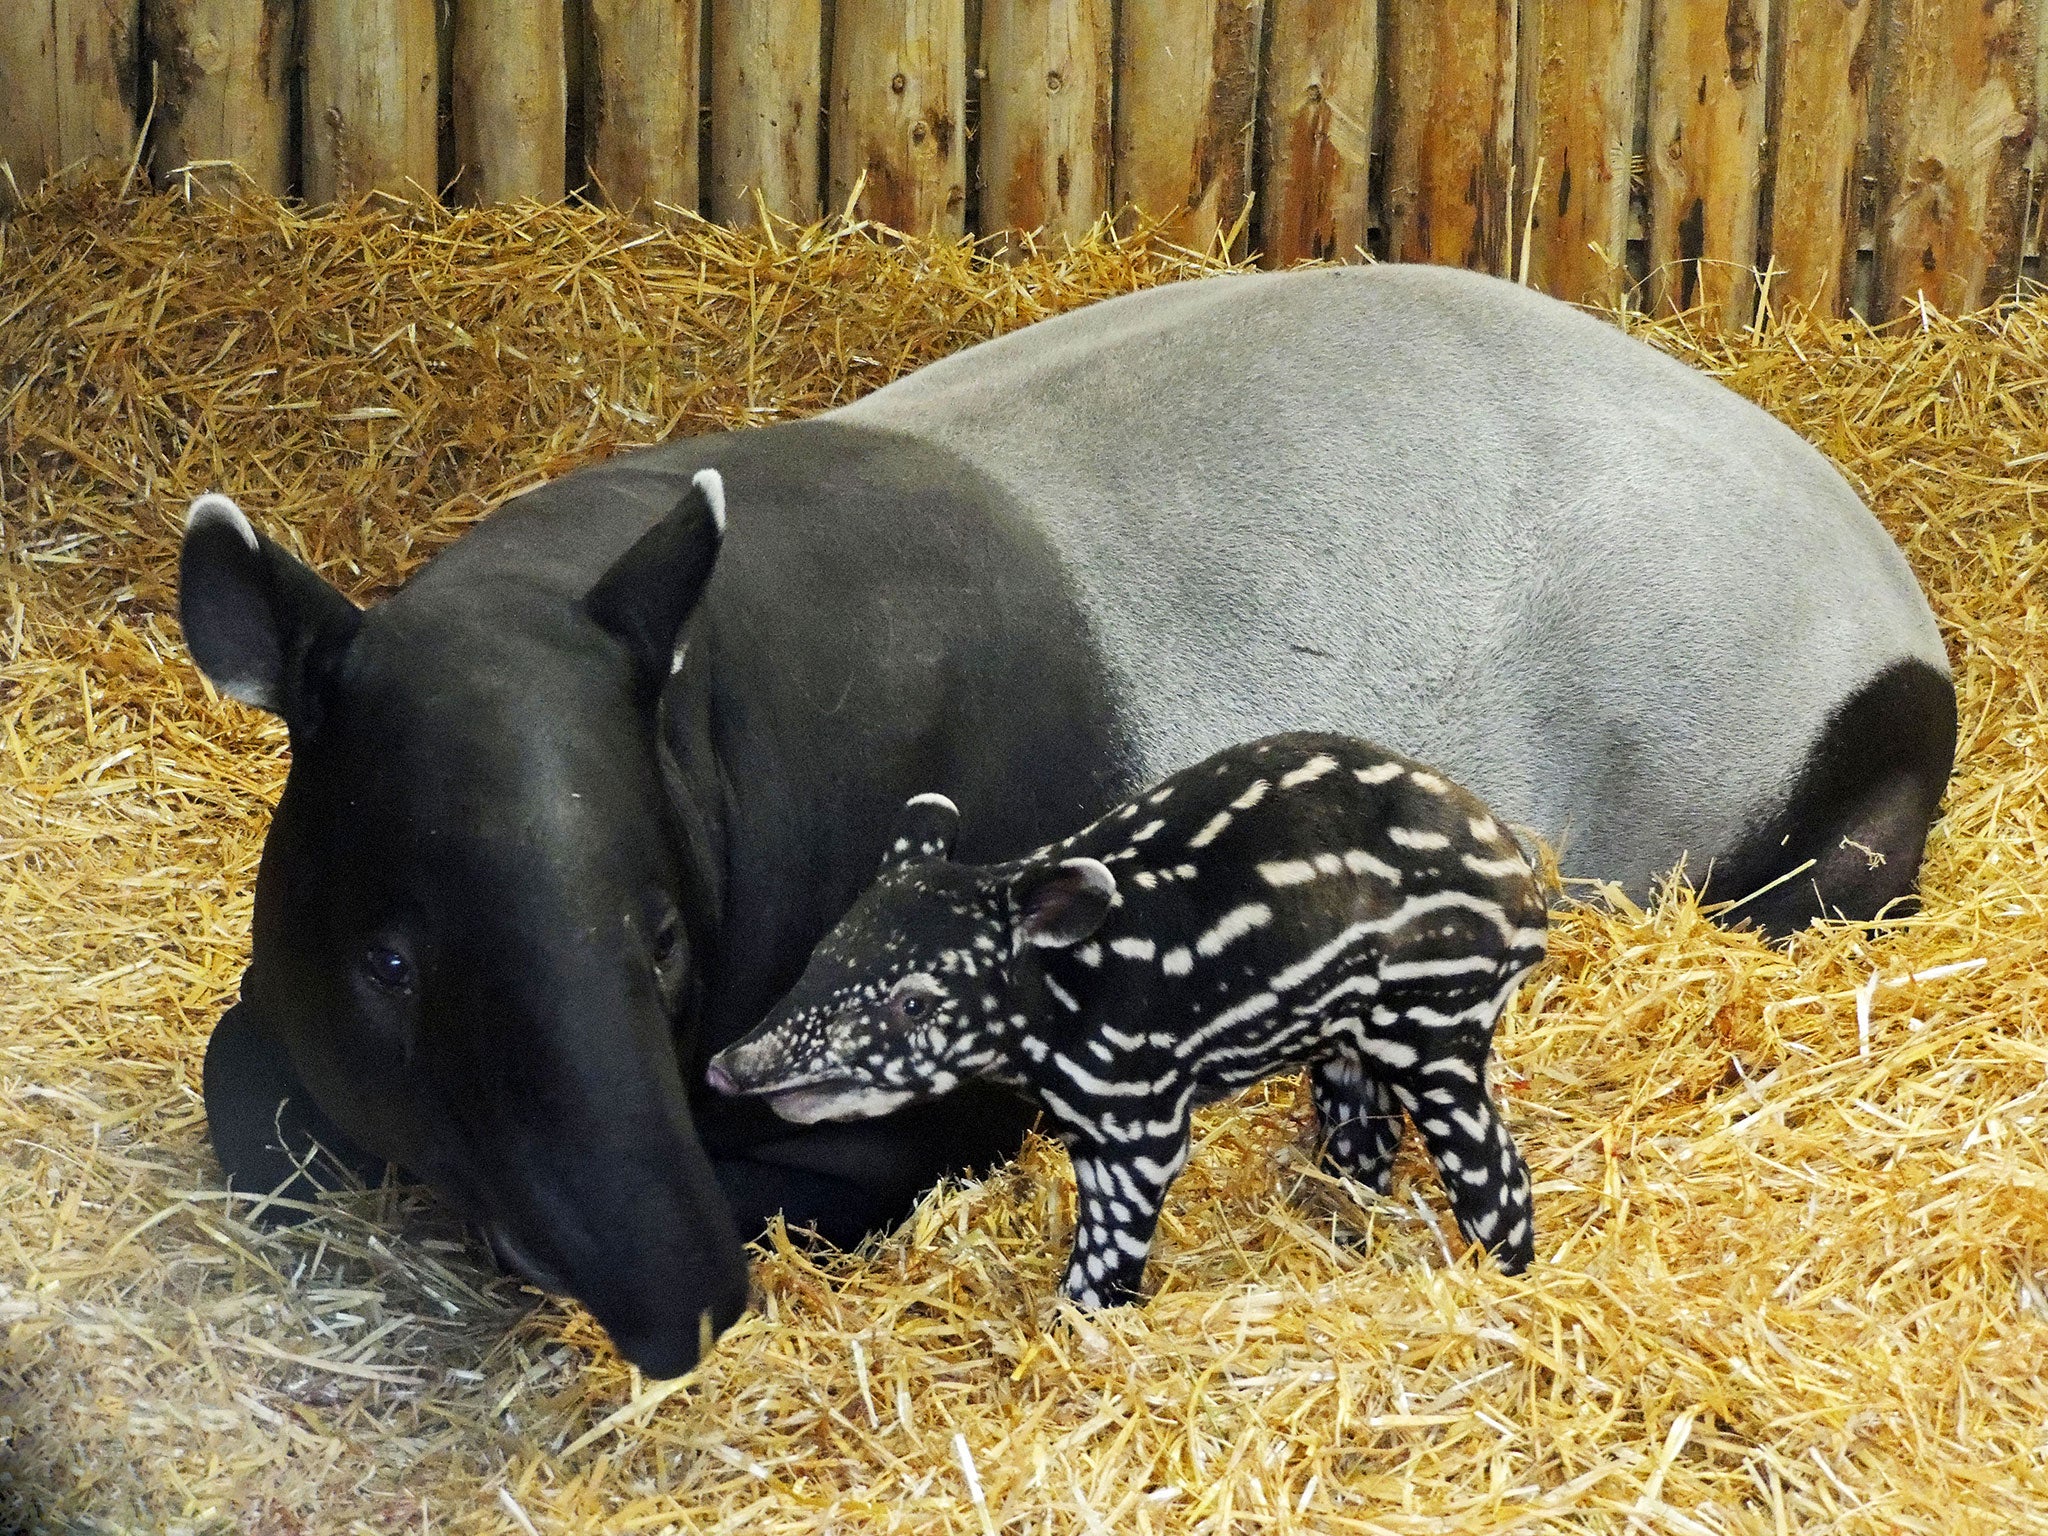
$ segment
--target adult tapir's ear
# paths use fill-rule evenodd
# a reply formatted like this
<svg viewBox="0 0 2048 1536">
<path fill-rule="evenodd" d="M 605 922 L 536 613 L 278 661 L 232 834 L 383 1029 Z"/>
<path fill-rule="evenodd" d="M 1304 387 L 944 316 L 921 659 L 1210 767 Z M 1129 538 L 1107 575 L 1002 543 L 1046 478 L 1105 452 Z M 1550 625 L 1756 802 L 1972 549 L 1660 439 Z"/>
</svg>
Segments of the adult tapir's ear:
<svg viewBox="0 0 2048 1536">
<path fill-rule="evenodd" d="M 1027 944 L 1049 948 L 1064 948 L 1081 942 L 1097 932 L 1114 902 L 1117 888 L 1112 873 L 1102 862 L 1089 858 L 1069 858 L 1055 865 L 1031 865 L 1013 881 L 1010 892 L 1017 949 Z"/>
<path fill-rule="evenodd" d="M 207 493 L 190 504 L 180 556 L 179 605 L 181 627 L 195 662 L 216 687 L 230 696 L 283 717 L 296 733 L 313 729 L 321 711 L 317 676 L 354 633 L 362 614 L 341 592 L 271 539 L 258 533 L 233 500 L 223 495 Z"/>
<path fill-rule="evenodd" d="M 899 812 L 892 841 L 881 862 L 881 869 L 885 872 L 903 865 L 933 859 L 943 860 L 949 857 L 958 833 L 959 813 L 953 801 L 941 794 L 927 793 L 911 797 Z"/>
<path fill-rule="evenodd" d="M 585 597 L 586 612 L 627 646 L 644 688 L 657 693 L 676 665 L 676 637 L 700 599 L 718 556 L 726 524 L 724 487 L 718 470 L 699 469 L 681 501 L 616 560 Z"/>
</svg>

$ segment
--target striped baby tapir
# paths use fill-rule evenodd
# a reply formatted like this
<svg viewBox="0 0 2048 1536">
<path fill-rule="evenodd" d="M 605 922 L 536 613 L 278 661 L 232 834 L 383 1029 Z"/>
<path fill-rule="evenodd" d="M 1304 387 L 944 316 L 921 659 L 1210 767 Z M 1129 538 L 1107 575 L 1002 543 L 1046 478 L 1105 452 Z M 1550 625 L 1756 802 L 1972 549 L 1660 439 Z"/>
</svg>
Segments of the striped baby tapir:
<svg viewBox="0 0 2048 1536">
<path fill-rule="evenodd" d="M 1328 1166 L 1381 1194 L 1388 1191 L 1405 1112 L 1419 1127 L 1464 1234 L 1516 1273 L 1534 1254 L 1529 1174 L 1487 1093 L 1486 1066 L 1496 1022 L 1514 989 L 1545 952 L 1547 905 L 1517 843 L 1477 798 L 1436 771 L 1360 740 L 1327 734 L 1286 734 L 1231 748 L 1158 784 L 1070 837 L 1012 862 L 972 867 L 948 862 L 959 814 L 943 795 L 909 800 L 878 878 L 816 948 L 797 985 L 761 1025 L 711 1059 L 706 1077 L 722 1093 L 763 1093 L 779 1115 L 798 1122 L 873 1117 L 976 1077 L 1010 1084 L 1040 1104 L 1073 1158 L 1080 1212 L 1063 1291 L 1084 1309 L 1136 1300 L 1165 1191 L 1186 1162 L 1194 1106 L 1275 1073 L 1306 1065 Z"/>
</svg>

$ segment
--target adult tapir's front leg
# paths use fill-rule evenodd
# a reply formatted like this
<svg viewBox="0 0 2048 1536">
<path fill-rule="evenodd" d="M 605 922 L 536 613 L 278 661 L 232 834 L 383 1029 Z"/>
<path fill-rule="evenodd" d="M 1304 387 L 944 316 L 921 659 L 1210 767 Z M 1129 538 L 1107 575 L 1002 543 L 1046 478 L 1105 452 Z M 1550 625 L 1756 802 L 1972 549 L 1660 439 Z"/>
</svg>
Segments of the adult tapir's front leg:
<svg viewBox="0 0 2048 1536">
<path fill-rule="evenodd" d="M 349 1177 L 373 1186 L 382 1180 L 387 1162 L 357 1146 L 321 1111 L 295 1072 L 284 1044 L 265 1028 L 255 1006 L 245 999 L 230 1007 L 216 1025 L 207 1048 L 203 1071 L 203 1091 L 211 1140 L 229 1185 L 236 1191 L 258 1197 L 277 1192 L 283 1200 L 310 1202 L 324 1189 L 344 1188 Z M 305 1211 L 273 1203 L 264 1208 L 262 1219 L 275 1226 L 303 1220 Z"/>
<path fill-rule="evenodd" d="M 1167 1189 L 1188 1158 L 1189 1134 L 1184 1121 L 1176 1137 L 1149 1140 L 1136 1146 L 1101 1143 L 1070 1144 L 1078 1194 L 1077 1225 L 1062 1288 L 1066 1296 L 1087 1311 L 1141 1300 L 1144 1270 Z"/>
</svg>

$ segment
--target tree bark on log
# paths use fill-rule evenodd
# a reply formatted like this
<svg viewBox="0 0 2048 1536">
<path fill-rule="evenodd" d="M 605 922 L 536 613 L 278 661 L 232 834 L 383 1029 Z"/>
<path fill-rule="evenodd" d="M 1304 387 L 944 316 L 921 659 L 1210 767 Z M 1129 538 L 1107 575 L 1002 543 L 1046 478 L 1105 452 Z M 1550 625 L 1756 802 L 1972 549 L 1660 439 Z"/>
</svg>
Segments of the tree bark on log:
<svg viewBox="0 0 2048 1536">
<path fill-rule="evenodd" d="M 1118 44 L 1115 150 L 1116 203 L 1161 221 L 1167 239 L 1209 253 L 1242 216 L 1251 188 L 1252 151 L 1259 78 L 1259 43 L 1264 0 L 1127 0 L 1121 15 L 1122 35 Z"/>
<path fill-rule="evenodd" d="M 13 186 L 0 176 L 0 198 L 11 202 L 15 186 L 25 195 L 48 174 L 95 156 L 124 162 L 133 151 L 139 122 L 138 85 L 139 0 L 17 0 L 0 29 L 0 159 L 12 172 Z"/>
<path fill-rule="evenodd" d="M 1871 22 L 1877 0 L 1779 0 L 1773 69 L 1776 86 L 1767 138 L 1773 161 L 1770 188 L 1769 254 L 1774 268 L 1772 295 L 1829 315 L 1844 315 L 1853 286 L 1869 96 L 1878 39 Z"/>
<path fill-rule="evenodd" d="M 306 54 L 305 118 L 303 140 L 305 197 L 313 204 L 329 203 L 377 190 L 407 198 L 438 194 L 435 0 L 305 0 Z"/>
<path fill-rule="evenodd" d="M 289 78 L 297 36 L 292 0 L 145 0 L 144 16 L 148 55 L 156 63 L 158 99 L 150 161 L 159 180 L 192 163 L 231 161 L 247 182 L 274 196 L 289 192 L 292 172 Z M 230 192 L 240 181 L 235 170 L 210 165 L 190 173 L 194 186 Z"/>
<path fill-rule="evenodd" d="M 1522 39 L 1522 126 L 1513 225 L 1529 208 L 1529 280 L 1533 286 L 1568 301 L 1613 307 L 1620 303 L 1625 287 L 1633 140 L 1639 98 L 1638 77 L 1645 22 L 1644 0 L 1524 0 Z"/>
<path fill-rule="evenodd" d="M 1388 65 L 1390 104 L 1385 210 L 1389 259 L 1462 266 L 1500 274 L 1510 270 L 1509 168 L 1512 160 L 1516 69 L 1516 7 L 1513 0 L 1388 0 Z"/>
<path fill-rule="evenodd" d="M 566 76 L 563 8 L 552 2 L 508 7 L 491 0 L 457 0 L 453 13 L 452 102 L 457 167 L 451 200 L 479 204 L 529 199 L 556 203 L 566 192 Z"/>
<path fill-rule="evenodd" d="M 663 209 L 697 211 L 700 200 L 699 149 L 699 11 L 695 0 L 588 0 L 589 49 L 585 62 L 585 154 L 588 173 L 615 207 L 665 221 L 679 216 Z"/>
<path fill-rule="evenodd" d="M 2035 18 L 2031 6 L 2012 0 L 1962 4 L 1952 0 L 1894 0 L 1882 46 L 1878 119 L 1878 208 L 1873 322 L 1896 318 L 1903 306 L 1921 299 L 1947 313 L 1961 313 L 1988 304 L 2012 282 L 2020 255 L 2024 165 L 2034 117 Z"/>
<path fill-rule="evenodd" d="M 755 198 L 769 213 L 805 224 L 820 214 L 820 117 L 822 105 L 822 22 L 820 0 L 710 0 L 711 92 L 709 216 L 731 226 L 752 223 L 758 216 Z"/>
<path fill-rule="evenodd" d="M 1354 260 L 1365 246 L 1370 222 L 1369 169 L 1378 62 L 1378 2 L 1370 0 L 1331 5 L 1319 0 L 1272 0 L 1267 78 L 1263 86 L 1268 167 L 1259 223 L 1264 260 L 1274 267 L 1312 259 Z"/>
<path fill-rule="evenodd" d="M 1770 0 L 1728 0 L 1727 6 L 1702 6 L 1694 0 L 1657 0 L 1652 9 L 1650 129 L 1648 151 L 1650 194 L 1649 235 L 1650 283 L 1654 307 L 1666 314 L 1701 306 L 1721 324 L 1732 329 L 1750 323 L 1754 307 Z"/>
<path fill-rule="evenodd" d="M 828 131 L 831 203 L 842 207 L 860 185 L 857 215 L 910 234 L 958 236 L 965 228 L 966 148 L 963 128 L 966 75 L 965 0 L 842 0 L 836 9 L 830 91 L 832 111 Z"/>
<path fill-rule="evenodd" d="M 981 225 L 984 231 L 1035 230 L 1079 239 L 1107 210 L 1111 184 L 1112 7 L 1109 0 L 983 0 L 981 57 L 985 73 L 980 98 Z"/>
</svg>

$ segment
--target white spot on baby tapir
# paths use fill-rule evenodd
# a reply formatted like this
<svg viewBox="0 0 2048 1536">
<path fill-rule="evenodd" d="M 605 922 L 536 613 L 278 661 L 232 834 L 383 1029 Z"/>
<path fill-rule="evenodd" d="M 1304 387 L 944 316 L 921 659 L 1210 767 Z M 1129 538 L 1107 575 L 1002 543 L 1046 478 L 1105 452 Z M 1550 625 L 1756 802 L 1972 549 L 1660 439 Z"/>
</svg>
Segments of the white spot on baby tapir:
<svg viewBox="0 0 2048 1536">
<path fill-rule="evenodd" d="M 1369 786 L 1387 783 L 1400 776 L 1405 771 L 1402 764 L 1390 761 L 1364 768 L 1354 770 L 1354 777 L 1358 782 Z"/>
<path fill-rule="evenodd" d="M 1266 795 L 1271 786 L 1268 780 L 1261 778 L 1255 780 L 1231 802 L 1230 809 L 1238 811 L 1244 811 L 1256 807 Z"/>
<path fill-rule="evenodd" d="M 1149 938 L 1123 936 L 1112 940 L 1109 946 L 1112 952 L 1123 958 L 1135 961 L 1148 962 L 1155 958 L 1156 942 Z"/>
<path fill-rule="evenodd" d="M 1262 862 L 1256 866 L 1257 872 L 1267 885 L 1274 888 L 1285 888 L 1309 882 L 1317 878 L 1318 872 L 1311 861 L 1303 859 Z"/>
<path fill-rule="evenodd" d="M 898 837 L 892 845 L 892 853 L 900 855 L 908 852 L 910 845 L 909 840 L 904 837 Z"/>
<path fill-rule="evenodd" d="M 1077 962 L 1093 969 L 1101 964 L 1102 950 L 1098 943 L 1090 942 L 1074 948 L 1071 952 Z"/>
<path fill-rule="evenodd" d="M 1131 835 L 1131 842 L 1134 844 L 1146 841 L 1157 834 L 1166 824 L 1165 819 L 1155 819 Z"/>
<path fill-rule="evenodd" d="M 1273 910 L 1264 903 L 1251 903 L 1236 908 L 1226 914 L 1196 940 L 1195 951 L 1205 957 L 1213 957 L 1233 941 L 1271 922 Z"/>
<path fill-rule="evenodd" d="M 1498 840 L 1500 835 L 1499 827 L 1491 816 L 1481 816 L 1468 819 L 1468 829 L 1475 840 L 1482 842 L 1493 842 Z"/>
<path fill-rule="evenodd" d="M 1409 779 L 1414 785 L 1428 793 L 1442 795 L 1450 789 L 1448 783 L 1436 774 L 1420 769 L 1410 770 Z"/>
<path fill-rule="evenodd" d="M 1163 973 L 1169 976 L 1186 976 L 1192 971 L 1193 965 L 1192 955 L 1186 946 L 1177 946 L 1166 951 L 1160 958 L 1160 966 Z"/>
<path fill-rule="evenodd" d="M 1336 759 L 1326 754 L 1317 754 L 1295 769 L 1282 776 L 1279 781 L 1279 788 L 1285 790 L 1311 783 L 1336 769 L 1338 765 Z"/>
<path fill-rule="evenodd" d="M 1209 821 L 1190 838 L 1187 847 L 1194 849 L 1206 847 L 1230 825 L 1232 818 L 1231 813 L 1226 810 L 1217 812 Z"/>
<path fill-rule="evenodd" d="M 1018 1043 L 1021 1050 L 1035 1063 L 1043 1063 L 1050 1049 L 1042 1038 L 1030 1035 L 1020 1036 Z"/>
<path fill-rule="evenodd" d="M 1149 796 L 1146 801 L 1147 805 L 1156 806 L 1162 804 L 1174 793 L 1175 785 L 1167 784 Z"/>
<path fill-rule="evenodd" d="M 1396 826 L 1391 826 L 1386 829 L 1387 838 L 1397 846 L 1416 851 L 1437 851 L 1446 848 L 1450 842 L 1448 836 L 1440 832 Z"/>
<path fill-rule="evenodd" d="M 1133 883 L 1141 889 L 1149 890 L 1154 888 L 1158 885 L 1160 878 L 1155 872 L 1148 870 L 1140 870 L 1133 877 Z"/>
<path fill-rule="evenodd" d="M 1174 873 L 1177 878 L 1184 881 L 1196 878 L 1198 871 L 1195 865 L 1187 863 L 1175 866 Z"/>
</svg>

